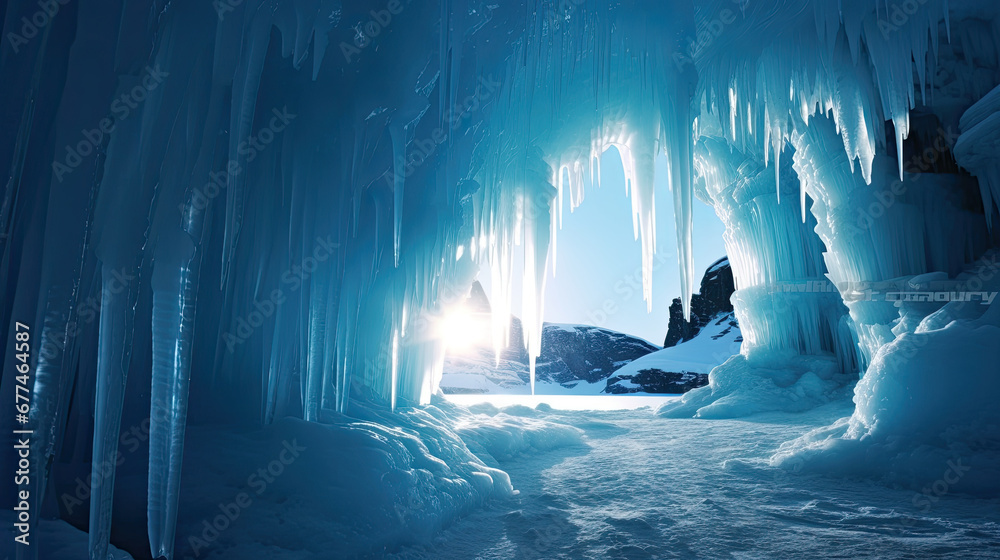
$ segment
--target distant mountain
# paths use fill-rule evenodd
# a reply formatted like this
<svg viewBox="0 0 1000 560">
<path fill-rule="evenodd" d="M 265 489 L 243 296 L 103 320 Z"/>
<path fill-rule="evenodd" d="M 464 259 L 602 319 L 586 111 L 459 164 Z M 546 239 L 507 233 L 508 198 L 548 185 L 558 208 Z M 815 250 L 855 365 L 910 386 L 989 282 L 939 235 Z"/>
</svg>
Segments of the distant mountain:
<svg viewBox="0 0 1000 560">
<path fill-rule="evenodd" d="M 662 349 L 640 338 L 602 328 L 584 325 L 546 323 L 543 327 L 541 354 L 536 362 L 536 394 L 591 394 L 658 393 L 678 394 L 707 384 L 709 371 L 739 351 L 742 338 L 730 301 L 734 288 L 733 275 L 727 259 L 723 258 L 709 267 L 702 280 L 700 292 L 692 297 L 691 321 L 684 321 L 679 297 L 671 305 L 666 347 Z M 530 394 L 528 357 L 524 348 L 521 321 L 511 316 L 511 344 L 502 351 L 498 366 L 492 349 L 481 348 L 462 354 L 447 354 L 440 388 L 446 393 Z M 489 312 L 490 305 L 484 290 L 477 282 L 473 286 L 467 305 L 476 312 Z"/>
<path fill-rule="evenodd" d="M 603 382 L 608 376 L 622 366 L 638 358 L 659 350 L 657 346 L 636 337 L 607 329 L 583 325 L 557 324 L 547 324 L 543 327 L 541 353 L 536 362 L 536 379 L 564 385 L 581 382 L 592 383 Z"/>
<path fill-rule="evenodd" d="M 536 362 L 536 394 L 567 393 L 594 394 L 605 392 L 607 378 L 620 367 L 658 350 L 657 346 L 636 337 L 606 329 L 584 325 L 545 324 L 543 328 L 541 353 Z M 530 393 L 528 360 L 523 350 L 523 360 L 513 348 L 502 351 L 500 365 L 496 365 L 492 349 L 478 349 L 466 354 L 449 354 L 446 358 L 441 388 L 444 393 Z"/>
</svg>

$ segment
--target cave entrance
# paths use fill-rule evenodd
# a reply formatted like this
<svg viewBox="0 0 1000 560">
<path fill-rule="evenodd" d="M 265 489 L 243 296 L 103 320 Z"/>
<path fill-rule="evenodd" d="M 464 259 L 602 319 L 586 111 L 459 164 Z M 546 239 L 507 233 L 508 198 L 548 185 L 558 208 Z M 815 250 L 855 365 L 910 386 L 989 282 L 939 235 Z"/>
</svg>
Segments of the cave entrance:
<svg viewBox="0 0 1000 560">
<path fill-rule="evenodd" d="M 643 297 L 641 248 L 629 220 L 632 211 L 621 154 L 614 146 L 604 152 L 594 178 L 584 172 L 584 202 L 574 209 L 567 196 L 556 198 L 563 214 L 546 273 L 541 353 L 536 362 L 534 388 L 530 378 L 530 365 L 520 316 L 522 286 L 512 282 L 510 339 L 497 356 L 491 341 L 491 273 L 482 267 L 464 303 L 445 311 L 438 330 L 447 347 L 440 390 L 451 399 L 466 405 L 486 401 L 498 406 L 517 404 L 534 406 L 542 402 L 563 409 L 616 409 L 655 405 L 707 383 L 707 372 L 739 351 L 742 338 L 729 299 L 734 289 L 723 240 L 724 226 L 708 204 L 694 203 L 694 262 L 703 293 L 694 296 L 692 317 L 686 322 L 681 311 L 673 207 L 669 194 L 667 159 L 662 153 L 655 159 L 655 192 L 659 193 L 656 220 L 657 237 L 652 269 L 654 281 L 650 309 Z M 523 246 L 515 247 L 513 278 L 523 274 Z"/>
</svg>

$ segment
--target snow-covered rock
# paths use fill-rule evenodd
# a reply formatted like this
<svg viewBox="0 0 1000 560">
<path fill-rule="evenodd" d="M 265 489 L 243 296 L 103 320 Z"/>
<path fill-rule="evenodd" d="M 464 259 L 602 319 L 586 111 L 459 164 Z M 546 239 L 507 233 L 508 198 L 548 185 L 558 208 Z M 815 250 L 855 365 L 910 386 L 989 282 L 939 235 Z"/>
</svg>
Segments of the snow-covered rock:
<svg viewBox="0 0 1000 560">
<path fill-rule="evenodd" d="M 715 321 L 720 314 L 733 312 L 731 298 L 735 290 L 734 276 L 728 257 L 723 257 L 711 265 L 706 271 L 701 281 L 700 292 L 691 297 L 691 312 L 689 321 L 684 319 L 682 302 L 680 298 L 676 298 L 672 301 L 669 312 L 670 316 L 667 333 L 663 346 L 667 348 L 692 339 L 699 334 L 700 330 L 710 323 Z"/>
<path fill-rule="evenodd" d="M 708 384 L 708 373 L 733 355 L 739 353 L 742 337 L 734 315 L 730 312 L 717 314 L 691 339 L 642 357 L 616 370 L 608 380 L 606 392 L 615 394 L 626 393 L 670 393 L 679 394 Z"/>
</svg>

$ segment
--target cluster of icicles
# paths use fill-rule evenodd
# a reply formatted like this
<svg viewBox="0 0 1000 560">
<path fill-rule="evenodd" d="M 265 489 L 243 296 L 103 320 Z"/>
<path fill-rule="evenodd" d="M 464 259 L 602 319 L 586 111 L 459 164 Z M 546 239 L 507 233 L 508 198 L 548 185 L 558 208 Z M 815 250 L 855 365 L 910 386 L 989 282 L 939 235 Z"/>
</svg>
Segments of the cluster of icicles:
<svg viewBox="0 0 1000 560">
<path fill-rule="evenodd" d="M 782 194 L 780 157 L 796 130 L 805 130 L 812 119 L 829 115 L 835 123 L 852 169 L 858 164 L 864 181 L 871 184 L 875 152 L 886 149 L 885 120 L 894 123 L 899 176 L 903 177 L 902 141 L 909 133 L 909 111 L 933 91 L 941 23 L 950 38 L 947 0 L 928 0 L 902 19 L 888 3 L 855 0 L 838 3 L 816 2 L 794 8 L 783 4 L 716 2 L 697 8 L 696 43 L 664 45 L 653 37 L 672 37 L 669 25 L 655 25 L 618 13 L 603 21 L 572 13 L 558 29 L 565 41 L 547 41 L 545 25 L 536 28 L 541 37 L 527 37 L 517 48 L 498 107 L 494 111 L 487 160 L 477 177 L 486 187 L 476 206 L 476 233 L 469 242 L 470 252 L 491 274 L 494 348 L 498 356 L 509 340 L 515 245 L 524 245 L 520 311 L 534 384 L 534 358 L 539 356 L 546 274 L 556 274 L 556 239 L 568 193 L 570 211 L 583 202 L 586 183 L 598 187 L 602 154 L 613 146 L 620 154 L 625 172 L 626 195 L 631 197 L 634 235 L 640 241 L 644 300 L 652 311 L 653 256 L 656 251 L 654 158 L 665 153 L 673 198 L 684 314 L 687 318 L 694 277 L 692 251 L 693 142 L 703 134 L 727 139 L 732 147 L 772 167 L 779 203 Z M 806 188 L 799 188 L 800 217 L 806 223 Z M 730 29 L 713 36 L 711 27 L 719 20 Z M 510 139 L 531 139 L 530 145 L 517 145 Z M 616 26 L 631 30 L 626 34 L 609 32 Z M 697 80 L 689 70 L 688 61 L 697 67 Z"/>
</svg>

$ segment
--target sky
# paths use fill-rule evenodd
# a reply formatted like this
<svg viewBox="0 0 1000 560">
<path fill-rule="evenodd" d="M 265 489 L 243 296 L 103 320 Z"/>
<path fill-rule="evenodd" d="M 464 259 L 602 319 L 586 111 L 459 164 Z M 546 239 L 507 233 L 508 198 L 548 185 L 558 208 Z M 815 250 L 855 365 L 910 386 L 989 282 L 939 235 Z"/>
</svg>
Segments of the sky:
<svg viewBox="0 0 1000 560">
<path fill-rule="evenodd" d="M 602 156 L 600 189 L 587 184 L 584 201 L 574 212 L 569 212 L 569 195 L 564 197 L 563 227 L 557 234 L 557 269 L 554 278 L 550 273 L 546 281 L 544 318 L 546 322 L 594 325 L 637 336 L 657 345 L 662 345 L 667 330 L 670 303 L 680 292 L 672 196 L 668 186 L 665 155 L 656 160 L 657 253 L 654 258 L 652 313 L 648 313 L 642 294 L 641 250 L 639 241 L 634 238 L 630 202 L 626 196 L 623 168 L 617 152 L 613 147 Z M 695 293 L 706 269 L 726 253 L 722 238 L 724 226 L 709 206 L 695 199 L 693 213 L 693 239 L 695 270 Z M 478 277 L 489 295 L 489 273 L 483 270 Z M 513 309 L 520 310 L 519 291 L 515 285 Z M 521 272 L 517 267 L 514 271 L 516 284 Z"/>
</svg>

